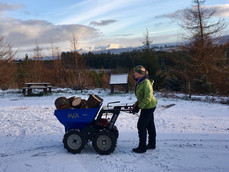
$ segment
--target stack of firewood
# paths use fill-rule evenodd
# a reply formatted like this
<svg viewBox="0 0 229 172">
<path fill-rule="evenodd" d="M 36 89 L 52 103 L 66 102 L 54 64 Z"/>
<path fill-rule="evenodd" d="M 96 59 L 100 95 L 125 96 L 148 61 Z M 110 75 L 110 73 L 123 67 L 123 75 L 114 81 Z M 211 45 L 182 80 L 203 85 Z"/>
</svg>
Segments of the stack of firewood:
<svg viewBox="0 0 229 172">
<path fill-rule="evenodd" d="M 89 98 L 86 100 L 79 97 L 75 97 L 75 96 L 68 98 L 64 97 L 60 97 L 55 100 L 55 105 L 57 109 L 73 109 L 90 108 L 97 108 L 103 100 L 102 98 L 101 98 L 97 95 L 90 94 Z"/>
</svg>

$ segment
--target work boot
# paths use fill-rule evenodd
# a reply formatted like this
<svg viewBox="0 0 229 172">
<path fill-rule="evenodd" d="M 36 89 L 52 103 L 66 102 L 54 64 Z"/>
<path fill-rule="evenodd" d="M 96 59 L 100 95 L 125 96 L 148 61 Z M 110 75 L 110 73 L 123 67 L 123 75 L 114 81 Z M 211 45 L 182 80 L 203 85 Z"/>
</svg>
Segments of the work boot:
<svg viewBox="0 0 229 172">
<path fill-rule="evenodd" d="M 146 147 L 146 149 L 156 149 L 156 146 L 154 145 L 148 144 Z"/>
<path fill-rule="evenodd" d="M 139 147 L 136 148 L 133 148 L 132 151 L 136 153 L 145 153 L 146 151 L 147 150 Z"/>
</svg>

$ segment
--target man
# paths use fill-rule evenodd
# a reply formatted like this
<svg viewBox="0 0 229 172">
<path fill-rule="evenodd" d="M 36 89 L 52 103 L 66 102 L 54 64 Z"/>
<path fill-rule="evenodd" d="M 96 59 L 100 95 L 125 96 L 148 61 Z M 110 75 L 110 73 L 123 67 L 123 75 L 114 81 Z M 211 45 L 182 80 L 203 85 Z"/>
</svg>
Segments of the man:
<svg viewBox="0 0 229 172">
<path fill-rule="evenodd" d="M 139 138 L 139 145 L 138 147 L 133 149 L 133 152 L 138 153 L 142 153 L 146 152 L 147 149 L 155 149 L 156 147 L 156 131 L 154 121 L 154 113 L 157 103 L 157 99 L 154 97 L 153 92 L 153 82 L 152 82 L 148 79 L 147 78 L 148 72 L 143 66 L 139 65 L 134 68 L 134 76 L 137 82 L 135 88 L 135 94 L 137 98 L 137 102 L 133 105 L 133 112 L 138 112 L 140 108 L 141 110 L 140 117 L 139 117 L 137 125 Z M 147 130 L 149 135 L 148 139 L 148 143 L 146 146 Z"/>
</svg>

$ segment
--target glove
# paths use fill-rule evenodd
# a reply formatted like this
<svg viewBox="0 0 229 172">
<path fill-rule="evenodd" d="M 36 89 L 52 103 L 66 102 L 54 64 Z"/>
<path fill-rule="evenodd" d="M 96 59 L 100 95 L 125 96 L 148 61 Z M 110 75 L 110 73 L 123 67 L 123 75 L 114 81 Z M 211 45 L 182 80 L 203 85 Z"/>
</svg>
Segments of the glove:
<svg viewBox="0 0 229 172">
<path fill-rule="evenodd" d="M 138 113 L 139 112 L 139 108 L 138 105 L 134 104 L 132 108 L 131 107 L 131 112 L 134 113 Z"/>
</svg>

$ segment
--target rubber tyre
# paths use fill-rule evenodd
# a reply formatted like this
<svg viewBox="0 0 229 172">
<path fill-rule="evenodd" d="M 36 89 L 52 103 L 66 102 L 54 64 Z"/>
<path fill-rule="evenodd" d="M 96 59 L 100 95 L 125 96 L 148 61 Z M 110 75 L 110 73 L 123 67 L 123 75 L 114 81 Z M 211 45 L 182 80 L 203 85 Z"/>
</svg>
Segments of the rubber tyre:
<svg viewBox="0 0 229 172">
<path fill-rule="evenodd" d="M 86 142 L 82 134 L 79 130 L 68 130 L 70 131 L 66 132 L 63 139 L 64 147 L 65 149 L 66 147 L 67 151 L 73 153 L 73 154 L 80 153 L 85 146 Z"/>
<path fill-rule="evenodd" d="M 115 137 L 116 137 L 116 141 L 117 140 L 119 136 L 119 132 L 116 126 L 114 124 L 112 131 L 113 132 Z"/>
<path fill-rule="evenodd" d="M 114 151 L 116 147 L 116 137 L 115 137 L 113 132 L 109 132 L 108 130 L 101 130 L 103 131 L 99 131 L 95 136 L 92 141 L 92 143 L 93 147 L 98 154 L 103 155 L 108 155 Z"/>
</svg>

